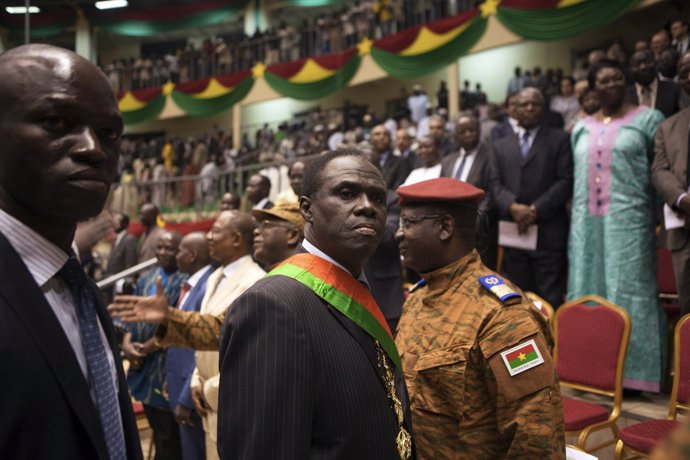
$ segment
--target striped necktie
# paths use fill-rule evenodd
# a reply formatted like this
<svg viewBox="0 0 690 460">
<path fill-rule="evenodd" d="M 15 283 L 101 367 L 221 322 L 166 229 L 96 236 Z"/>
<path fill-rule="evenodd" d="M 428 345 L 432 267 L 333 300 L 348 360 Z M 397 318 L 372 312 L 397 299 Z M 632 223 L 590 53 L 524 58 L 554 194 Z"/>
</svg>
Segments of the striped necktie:
<svg viewBox="0 0 690 460">
<path fill-rule="evenodd" d="M 96 407 L 98 412 L 110 460 L 124 460 L 126 456 L 126 449 L 118 402 L 117 394 L 105 348 L 102 341 L 96 313 L 96 303 L 91 284 L 78 261 L 71 256 L 57 274 L 66 284 L 74 299 L 78 319 L 83 351 L 87 362 L 89 384 L 94 389 Z"/>
</svg>

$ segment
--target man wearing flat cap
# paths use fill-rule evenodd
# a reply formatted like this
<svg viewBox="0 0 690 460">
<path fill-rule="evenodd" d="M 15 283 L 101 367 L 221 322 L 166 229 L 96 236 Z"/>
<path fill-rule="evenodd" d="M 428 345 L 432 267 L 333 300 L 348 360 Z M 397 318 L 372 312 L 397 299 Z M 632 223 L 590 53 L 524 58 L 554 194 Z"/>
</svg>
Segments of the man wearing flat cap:
<svg viewBox="0 0 690 460">
<path fill-rule="evenodd" d="M 400 228 L 396 234 L 404 264 L 422 276 L 404 305 L 396 337 L 409 394 L 418 458 L 451 459 L 565 459 L 564 429 L 558 380 L 550 353 L 552 339 L 543 317 L 517 287 L 493 273 L 482 264 L 474 242 L 478 207 L 485 193 L 470 184 L 449 178 L 438 178 L 397 189 L 401 205 Z"/>
</svg>

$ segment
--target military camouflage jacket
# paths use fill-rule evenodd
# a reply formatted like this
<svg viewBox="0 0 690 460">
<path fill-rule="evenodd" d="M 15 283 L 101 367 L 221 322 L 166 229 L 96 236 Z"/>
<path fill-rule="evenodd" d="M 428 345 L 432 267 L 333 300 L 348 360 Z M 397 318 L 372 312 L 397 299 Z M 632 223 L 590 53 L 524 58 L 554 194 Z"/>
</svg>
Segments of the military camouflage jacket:
<svg viewBox="0 0 690 460">
<path fill-rule="evenodd" d="M 542 316 L 525 296 L 503 303 L 480 284 L 479 278 L 492 274 L 480 261 L 478 252 L 474 251 L 453 264 L 423 276 L 427 285 L 413 292 L 404 305 L 395 342 L 401 355 L 406 382 L 409 391 L 415 441 L 419 459 L 565 459 L 563 415 L 558 381 L 550 353 L 551 335 Z M 512 284 L 506 282 L 508 289 L 520 292 Z"/>
</svg>

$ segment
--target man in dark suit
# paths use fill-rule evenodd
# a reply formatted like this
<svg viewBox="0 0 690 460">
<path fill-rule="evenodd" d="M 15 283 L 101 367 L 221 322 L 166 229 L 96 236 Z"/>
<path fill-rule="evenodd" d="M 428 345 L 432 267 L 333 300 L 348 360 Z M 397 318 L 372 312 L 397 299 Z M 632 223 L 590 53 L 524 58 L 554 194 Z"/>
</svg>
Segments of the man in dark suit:
<svg viewBox="0 0 690 460">
<path fill-rule="evenodd" d="M 246 195 L 250 202 L 252 203 L 253 209 L 269 209 L 273 207 L 274 203 L 269 198 L 271 187 L 271 181 L 267 176 L 256 174 L 251 176 L 247 184 L 246 191 Z"/>
<path fill-rule="evenodd" d="M 386 184 L 387 188 L 393 190 L 405 181 L 411 170 L 410 162 L 405 159 L 394 155 L 391 146 L 391 138 L 390 133 L 383 124 L 374 127 L 371 132 L 370 138 L 370 142 L 372 146 L 371 157 L 372 163 L 379 168 Z"/>
<path fill-rule="evenodd" d="M 647 49 L 638 51 L 633 54 L 630 60 L 630 64 L 633 77 L 635 84 L 626 88 L 625 102 L 634 105 L 644 105 L 661 111 L 667 118 L 679 111 L 679 107 L 681 92 L 678 85 L 669 81 L 659 81 L 656 66 L 656 60 L 652 51 Z"/>
<path fill-rule="evenodd" d="M 138 242 L 136 238 L 128 232 L 129 218 L 125 213 L 114 213 L 113 220 L 114 230 L 116 234 L 108 260 L 107 268 L 104 275 L 109 276 L 120 272 L 136 265 L 137 261 Z"/>
<path fill-rule="evenodd" d="M 457 151 L 458 147 L 452 137 L 448 133 L 446 129 L 446 120 L 442 117 L 438 115 L 431 115 L 429 122 L 429 136 L 435 140 L 439 157 L 442 158 Z"/>
<path fill-rule="evenodd" d="M 141 206 L 139 219 L 145 230 L 141 236 L 139 242 L 139 254 L 138 261 L 140 263 L 155 257 L 158 240 L 164 231 L 158 224 L 159 208 L 152 203 L 147 203 Z"/>
<path fill-rule="evenodd" d="M 668 230 L 666 234 L 666 247 L 672 251 L 672 257 L 674 272 L 678 289 L 681 314 L 690 314 L 690 202 L 688 173 L 690 170 L 688 161 L 690 114 L 690 108 L 686 108 L 659 125 L 655 140 L 655 155 L 652 167 L 652 180 L 654 185 L 667 205 L 682 216 L 685 220 L 685 227 Z M 679 64 L 679 81 L 685 93 L 690 94 L 690 53 L 686 53 L 682 58 Z"/>
<path fill-rule="evenodd" d="M 488 268 L 495 269 L 497 261 L 498 217 L 492 206 L 490 191 L 490 184 L 489 163 L 490 151 L 489 147 L 480 142 L 480 125 L 478 119 L 470 112 L 464 112 L 458 119 L 456 127 L 456 138 L 461 150 L 446 157 L 442 161 L 441 177 L 449 177 L 469 183 L 487 192 L 479 206 L 481 212 L 479 221 L 477 240 L 482 261 Z"/>
<path fill-rule="evenodd" d="M 494 201 L 499 211 L 500 219 L 515 222 L 520 233 L 525 233 L 530 225 L 538 225 L 537 250 L 525 250 L 506 247 L 504 253 L 505 275 L 524 290 L 534 292 L 556 307 L 564 301 L 566 284 L 568 222 L 566 204 L 572 194 L 573 174 L 572 156 L 569 139 L 565 132 L 541 125 L 544 108 L 544 98 L 536 88 L 525 88 L 518 97 L 518 119 L 520 123 L 519 135 L 509 135 L 494 143 L 491 168 L 491 188 Z"/>
<path fill-rule="evenodd" d="M 228 309 L 220 345 L 221 368 L 218 439 L 220 456 L 225 459 L 306 459 L 310 458 L 403 459 L 412 458 L 404 383 L 399 372 L 399 358 L 383 315 L 366 288 L 362 270 L 365 259 L 372 255 L 380 241 L 386 220 L 386 186 L 380 172 L 358 151 L 328 152 L 311 162 L 305 175 L 300 206 L 305 222 L 304 253 L 293 256 L 240 296 Z"/>
<path fill-rule="evenodd" d="M 190 349 L 173 347 L 167 349 L 167 366 L 166 373 L 168 396 L 175 419 L 179 425 L 182 454 L 183 460 L 205 460 L 204 433 L 201 419 L 194 409 L 191 392 L 191 380 L 195 365 L 194 351 Z M 208 244 L 204 232 L 193 232 L 182 238 L 176 258 L 179 270 L 189 276 L 182 289 L 177 307 L 180 311 L 199 311 L 206 289 L 207 281 L 213 270 L 209 253 Z"/>
<path fill-rule="evenodd" d="M 501 138 L 511 134 L 515 134 L 518 129 L 519 125 L 517 118 L 517 106 L 518 92 L 510 93 L 506 98 L 506 108 L 507 112 L 504 121 L 493 128 L 491 132 L 491 140 L 494 142 Z"/>
<path fill-rule="evenodd" d="M 363 269 L 370 286 L 371 293 L 379 306 L 392 332 L 395 333 L 398 321 L 402 312 L 402 306 L 405 300 L 403 290 L 404 281 L 398 245 L 395 239 L 395 234 L 398 228 L 400 211 L 397 194 L 393 190 L 388 190 L 386 199 L 387 217 L 381 242 L 372 256 L 368 258 L 364 265 Z"/>
<path fill-rule="evenodd" d="M 141 450 L 113 327 L 94 284 L 85 275 L 71 249 L 77 222 L 96 216 L 101 211 L 116 173 L 120 137 L 123 124 L 111 86 L 99 69 L 71 51 L 43 44 L 17 47 L 0 55 L 0 103 L 11 108 L 0 113 L 0 134 L 3 140 L 0 150 L 0 349 L 4 351 L 0 373 L 0 457 L 16 459 L 141 459 Z"/>
</svg>

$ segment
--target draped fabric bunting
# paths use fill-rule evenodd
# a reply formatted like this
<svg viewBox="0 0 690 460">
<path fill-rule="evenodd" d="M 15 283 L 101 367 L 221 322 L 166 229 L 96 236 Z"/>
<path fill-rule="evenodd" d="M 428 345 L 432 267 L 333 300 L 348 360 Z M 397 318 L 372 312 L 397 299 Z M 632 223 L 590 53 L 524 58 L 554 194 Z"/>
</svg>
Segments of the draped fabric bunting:
<svg viewBox="0 0 690 460">
<path fill-rule="evenodd" d="M 131 36 L 150 36 L 160 33 L 195 27 L 200 28 L 219 23 L 224 21 L 244 10 L 249 0 L 208 0 L 205 1 L 144 9 L 131 9 L 100 11 L 94 10 L 89 13 L 88 17 L 92 24 L 104 30 L 115 34 Z"/>
<path fill-rule="evenodd" d="M 231 74 L 218 76 L 176 85 L 169 83 L 163 87 L 144 90 L 121 92 L 118 97 L 118 104 L 126 124 L 134 124 L 156 118 L 164 108 L 167 97 L 171 98 L 178 107 L 190 116 L 209 116 L 228 109 L 245 97 L 253 86 L 254 81 L 250 70 Z"/>
<path fill-rule="evenodd" d="M 408 29 L 400 33 L 374 41 L 371 47 L 371 55 L 375 62 L 385 71 L 392 76 L 398 78 L 414 78 L 434 72 L 448 65 L 463 55 L 479 40 L 486 30 L 486 20 L 484 16 L 479 14 L 479 10 L 475 9 L 471 11 Z"/>
<path fill-rule="evenodd" d="M 341 53 L 316 57 L 312 57 L 288 63 L 272 65 L 264 69 L 263 76 L 267 82 L 275 91 L 284 96 L 302 100 L 308 100 L 321 98 L 340 90 L 347 86 L 347 85 L 359 68 L 361 60 L 356 48 Z"/>
<path fill-rule="evenodd" d="M 492 5 L 498 20 L 514 33 L 523 37 L 536 40 L 556 40 L 569 37 L 601 27 L 615 20 L 636 4 L 640 0 L 608 0 L 604 1 L 586 0 L 504 0 L 499 3 L 495 1 L 485 2 Z"/>
<path fill-rule="evenodd" d="M 118 105 L 123 117 L 125 124 L 134 124 L 156 118 L 164 108 L 166 99 L 163 93 L 163 88 L 154 88 L 152 89 L 121 92 L 118 96 Z"/>
<path fill-rule="evenodd" d="M 70 7 L 48 11 L 44 11 L 30 15 L 30 37 L 33 39 L 44 39 L 62 33 L 75 26 L 77 16 L 75 8 Z M 3 9 L 0 13 L 0 27 L 4 27 L 14 33 L 23 34 L 24 28 L 24 15 L 14 15 L 5 13 Z M 24 2 L 14 2 L 17 4 Z"/>
<path fill-rule="evenodd" d="M 256 79 L 263 78 L 279 95 L 302 100 L 319 99 L 345 88 L 358 70 L 363 56 L 367 54 L 388 74 L 397 78 L 414 78 L 434 72 L 450 64 L 469 51 L 486 31 L 488 17 L 493 15 L 513 32 L 524 37 L 539 40 L 555 40 L 575 35 L 604 25 L 614 20 L 640 0 L 485 0 L 477 9 L 404 30 L 396 34 L 373 41 L 365 38 L 354 48 L 341 53 L 307 58 L 296 61 L 268 66 L 258 63 L 250 70 L 174 85 L 170 83 L 159 89 L 122 93 L 118 100 L 126 123 L 136 123 L 157 117 L 165 106 L 166 98 L 170 96 L 178 107 L 191 116 L 209 116 L 229 108 L 247 95 Z M 226 0 L 210 0 L 192 4 L 180 5 L 155 15 L 139 10 L 120 13 L 112 28 L 124 33 L 123 26 L 155 19 L 154 23 L 147 26 L 162 30 L 181 21 L 195 21 L 206 13 L 231 14 L 230 9 L 237 9 L 246 5 L 248 0 L 240 0 L 231 8 Z"/>
<path fill-rule="evenodd" d="M 209 116 L 227 109 L 244 98 L 252 88 L 254 81 L 249 70 L 232 74 L 219 76 L 183 84 L 176 85 L 171 92 L 172 99 L 183 111 L 192 116 Z"/>
</svg>

